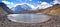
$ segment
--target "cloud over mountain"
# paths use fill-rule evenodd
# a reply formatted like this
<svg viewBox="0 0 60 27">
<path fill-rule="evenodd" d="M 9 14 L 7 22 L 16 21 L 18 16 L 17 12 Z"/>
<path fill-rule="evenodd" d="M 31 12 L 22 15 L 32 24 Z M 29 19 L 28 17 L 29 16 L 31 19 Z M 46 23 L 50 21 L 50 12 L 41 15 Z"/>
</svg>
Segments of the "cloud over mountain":
<svg viewBox="0 0 60 27">
<path fill-rule="evenodd" d="M 16 7 L 12 8 L 14 12 L 19 13 L 22 11 L 25 11 L 33 9 L 32 8 L 32 7 L 26 4 L 21 4 L 23 5 L 17 5 Z"/>
<path fill-rule="evenodd" d="M 53 3 L 54 4 L 60 4 L 60 0 L 54 0 Z"/>
</svg>

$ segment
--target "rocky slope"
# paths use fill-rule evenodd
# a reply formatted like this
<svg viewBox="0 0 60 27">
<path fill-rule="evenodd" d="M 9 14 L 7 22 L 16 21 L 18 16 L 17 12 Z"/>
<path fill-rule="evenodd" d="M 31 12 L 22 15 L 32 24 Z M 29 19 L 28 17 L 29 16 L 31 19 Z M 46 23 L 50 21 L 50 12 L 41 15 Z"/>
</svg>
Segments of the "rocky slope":
<svg viewBox="0 0 60 27">
<path fill-rule="evenodd" d="M 10 14 L 14 13 L 12 10 L 7 7 L 4 3 L 0 3 L 0 6 L 1 10 L 0 8 L 1 11 L 5 11 L 6 13 Z"/>
<path fill-rule="evenodd" d="M 0 16 L 3 15 L 4 16 L 5 14 L 9 14 L 0 7 Z"/>
<path fill-rule="evenodd" d="M 53 6 L 48 8 L 39 10 L 40 9 L 37 10 L 33 10 L 21 12 L 24 13 L 30 13 L 39 14 L 43 13 L 41 14 L 60 14 L 60 4 L 57 4 Z"/>
</svg>

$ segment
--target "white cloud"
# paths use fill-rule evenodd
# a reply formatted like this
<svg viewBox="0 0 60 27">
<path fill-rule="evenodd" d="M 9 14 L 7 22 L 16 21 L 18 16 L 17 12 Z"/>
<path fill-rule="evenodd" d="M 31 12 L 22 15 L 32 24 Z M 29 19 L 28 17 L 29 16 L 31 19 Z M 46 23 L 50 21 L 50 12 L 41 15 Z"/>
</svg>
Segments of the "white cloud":
<svg viewBox="0 0 60 27">
<path fill-rule="evenodd" d="M 46 2 L 41 2 L 41 4 L 36 7 L 33 5 L 26 3 L 17 4 L 13 7 L 17 7 L 15 6 L 20 5 L 26 4 L 32 8 L 32 10 L 36 10 L 39 6 L 39 9 L 44 9 L 52 6 L 52 5 Z"/>
<path fill-rule="evenodd" d="M 60 4 L 60 0 L 54 0 L 53 3 L 54 4 Z"/>
<path fill-rule="evenodd" d="M 13 2 L 3 1 L 1 2 L 5 3 L 9 8 L 12 8 L 15 4 Z"/>
<path fill-rule="evenodd" d="M 31 1 L 33 0 L 28 0 Z"/>
<path fill-rule="evenodd" d="M 38 1 L 38 3 L 41 3 L 41 1 Z"/>
<path fill-rule="evenodd" d="M 40 3 L 42 3 L 36 7 L 33 5 L 26 3 L 14 4 L 13 2 L 3 1 L 2 2 L 6 4 L 8 4 L 6 5 L 10 8 L 18 6 L 16 5 L 21 5 L 26 4 L 32 8 L 34 8 L 31 10 L 37 10 L 35 9 L 39 7 L 39 9 L 44 9 L 49 7 L 52 6 L 52 5 L 46 2 L 43 2 L 39 1 L 41 2 L 37 1 Z M 29 0 L 31 1 L 33 0 Z"/>
<path fill-rule="evenodd" d="M 13 4 L 13 2 L 3 1 L 2 0 L 3 3 L 8 4 Z"/>
<path fill-rule="evenodd" d="M 34 7 L 35 6 L 27 3 L 20 3 L 22 4 L 17 4 L 13 7 L 17 7 L 15 6 L 20 5 L 26 4 L 32 8 L 36 8 Z M 31 9 L 33 10 L 35 9 Z"/>
<path fill-rule="evenodd" d="M 44 9 L 52 6 L 52 5 L 46 2 L 41 2 L 41 4 L 36 7 L 38 8 L 39 6 L 39 9 Z"/>
</svg>

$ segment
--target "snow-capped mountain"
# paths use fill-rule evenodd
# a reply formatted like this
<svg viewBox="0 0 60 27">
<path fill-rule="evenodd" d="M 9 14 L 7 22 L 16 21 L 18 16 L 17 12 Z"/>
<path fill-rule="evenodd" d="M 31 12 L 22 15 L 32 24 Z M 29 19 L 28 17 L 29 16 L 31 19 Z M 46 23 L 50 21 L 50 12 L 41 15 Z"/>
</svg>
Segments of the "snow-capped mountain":
<svg viewBox="0 0 60 27">
<path fill-rule="evenodd" d="M 14 12 L 19 13 L 22 11 L 25 11 L 33 9 L 32 8 L 32 7 L 26 4 L 22 4 L 24 5 L 17 5 L 16 7 L 12 8 Z"/>
</svg>

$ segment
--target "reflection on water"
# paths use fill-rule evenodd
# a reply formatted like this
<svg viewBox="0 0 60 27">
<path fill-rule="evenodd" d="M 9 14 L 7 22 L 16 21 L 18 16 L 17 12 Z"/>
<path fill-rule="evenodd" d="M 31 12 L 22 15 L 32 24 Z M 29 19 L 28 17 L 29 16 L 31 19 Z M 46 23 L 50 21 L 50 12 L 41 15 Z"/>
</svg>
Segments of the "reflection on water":
<svg viewBox="0 0 60 27">
<path fill-rule="evenodd" d="M 50 18 L 49 17 L 48 15 L 40 14 L 11 14 L 7 15 L 9 20 L 16 22 L 19 22 L 22 23 L 20 22 L 25 23 L 38 23 L 46 21 Z"/>
</svg>

